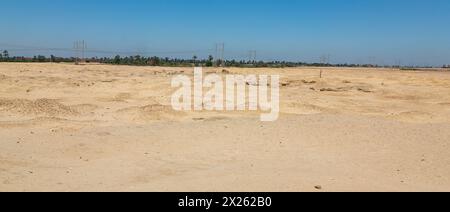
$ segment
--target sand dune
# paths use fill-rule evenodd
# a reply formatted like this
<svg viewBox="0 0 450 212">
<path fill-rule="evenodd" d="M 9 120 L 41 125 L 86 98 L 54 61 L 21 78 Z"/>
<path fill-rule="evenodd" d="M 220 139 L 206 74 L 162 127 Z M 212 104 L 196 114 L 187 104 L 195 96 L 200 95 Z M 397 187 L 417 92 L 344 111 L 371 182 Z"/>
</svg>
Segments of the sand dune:
<svg viewBox="0 0 450 212">
<path fill-rule="evenodd" d="M 170 86 L 172 76 L 179 74 L 193 75 L 192 68 L 140 67 L 95 65 L 0 63 L 0 191 L 317 191 L 320 186 L 322 191 L 450 191 L 450 72 L 426 71 L 405 71 L 380 69 L 323 68 L 323 78 L 319 78 L 320 68 L 254 69 L 226 68 L 208 68 L 205 72 L 223 74 L 281 74 L 281 117 L 277 122 L 265 123 L 259 121 L 259 112 L 174 112 L 169 104 L 173 90 Z"/>
</svg>

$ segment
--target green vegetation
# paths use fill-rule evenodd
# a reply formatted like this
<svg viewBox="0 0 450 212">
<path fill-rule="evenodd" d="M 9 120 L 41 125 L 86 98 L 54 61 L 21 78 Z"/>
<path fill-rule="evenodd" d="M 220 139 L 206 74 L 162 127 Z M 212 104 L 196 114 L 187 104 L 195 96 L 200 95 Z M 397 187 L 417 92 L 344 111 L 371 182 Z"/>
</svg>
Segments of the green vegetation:
<svg viewBox="0 0 450 212">
<path fill-rule="evenodd" d="M 3 58 L 9 58 L 9 52 L 6 50 L 4 50 L 2 54 L 3 54 Z"/>
<path fill-rule="evenodd" d="M 213 56 L 209 55 L 207 59 L 200 59 L 195 55 L 190 59 L 185 59 L 171 58 L 167 57 L 163 58 L 154 56 L 150 57 L 146 57 L 138 55 L 134 56 L 129 56 L 123 57 L 119 55 L 110 58 L 108 57 L 101 57 L 103 58 L 96 57 L 85 59 L 85 63 L 96 63 L 120 65 L 147 66 L 187 67 L 199 66 L 210 67 L 218 67 L 222 66 L 229 67 L 246 67 L 250 68 L 255 67 L 257 68 L 262 67 L 274 68 L 297 67 L 301 66 L 322 67 L 379 67 L 379 66 L 367 64 L 336 64 L 314 63 L 280 61 L 260 61 L 238 60 L 227 60 L 223 61 L 219 60 L 215 60 Z M 46 62 L 63 63 L 73 63 L 78 60 L 74 57 L 57 57 L 53 55 L 49 57 L 39 55 L 32 57 L 15 56 L 11 57 L 8 51 L 6 50 L 0 52 L 0 62 L 38 62 L 42 63 Z M 426 68 L 424 67 L 410 67 L 388 66 L 383 66 L 390 68 L 398 68 L 406 70 L 420 68 Z M 444 65 L 444 68 L 449 68 L 450 66 Z"/>
</svg>

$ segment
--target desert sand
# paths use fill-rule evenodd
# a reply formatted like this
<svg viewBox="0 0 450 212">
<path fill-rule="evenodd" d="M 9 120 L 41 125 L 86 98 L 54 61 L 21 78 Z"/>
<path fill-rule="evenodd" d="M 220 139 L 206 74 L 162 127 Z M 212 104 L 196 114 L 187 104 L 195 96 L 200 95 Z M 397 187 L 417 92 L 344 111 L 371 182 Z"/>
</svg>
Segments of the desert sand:
<svg viewBox="0 0 450 212">
<path fill-rule="evenodd" d="M 281 115 L 277 122 L 260 122 L 258 112 L 174 112 L 170 105 L 170 97 L 174 91 L 170 85 L 172 76 L 182 73 L 192 74 L 193 68 L 145 67 L 95 65 L 0 63 L 0 191 L 450 191 L 450 71 L 404 71 L 389 69 L 339 68 L 324 68 L 323 79 L 319 78 L 320 68 L 253 69 L 226 68 L 227 72 L 239 74 L 281 74 Z M 222 68 L 208 68 L 206 72 L 223 74 Z"/>
</svg>

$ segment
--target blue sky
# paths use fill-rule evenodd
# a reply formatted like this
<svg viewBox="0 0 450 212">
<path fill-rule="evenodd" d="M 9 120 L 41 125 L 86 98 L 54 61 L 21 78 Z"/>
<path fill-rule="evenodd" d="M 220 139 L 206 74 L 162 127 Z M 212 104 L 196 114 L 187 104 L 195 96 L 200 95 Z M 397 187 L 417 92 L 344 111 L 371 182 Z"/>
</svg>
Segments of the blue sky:
<svg viewBox="0 0 450 212">
<path fill-rule="evenodd" d="M 214 43 L 225 42 L 227 58 L 247 58 L 248 50 L 257 50 L 258 59 L 269 60 L 279 59 L 284 60 L 316 62 L 322 55 L 329 54 L 333 63 L 365 63 L 394 64 L 400 61 L 404 65 L 439 65 L 450 63 L 450 1 L 446 0 L 75 0 L 31 0 L 13 1 L 1 0 L 0 13 L 0 49 L 12 49 L 20 47 L 38 47 L 71 48 L 75 40 L 86 40 L 90 49 L 127 52 L 144 52 L 160 56 L 192 57 L 193 53 L 202 58 L 214 53 Z M 13 54 L 45 54 L 49 52 L 22 52 L 10 50 Z M 70 55 L 70 52 L 57 52 L 56 54 Z M 100 56 L 110 56 L 91 53 Z"/>
</svg>

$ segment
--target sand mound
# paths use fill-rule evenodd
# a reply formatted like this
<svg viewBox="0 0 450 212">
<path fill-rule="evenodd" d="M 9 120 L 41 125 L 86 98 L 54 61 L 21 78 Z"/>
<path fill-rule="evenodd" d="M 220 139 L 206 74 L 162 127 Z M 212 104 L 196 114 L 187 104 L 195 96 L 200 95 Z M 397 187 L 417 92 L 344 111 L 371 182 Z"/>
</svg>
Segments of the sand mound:
<svg viewBox="0 0 450 212">
<path fill-rule="evenodd" d="M 384 98 L 389 99 L 395 100 L 412 101 L 417 101 L 422 100 L 427 98 L 424 96 L 415 95 L 411 94 L 410 95 L 406 94 L 404 94 L 396 92 L 394 92 L 384 95 L 383 96 Z"/>
<path fill-rule="evenodd" d="M 118 117 L 120 119 L 128 119 L 134 121 L 140 121 L 163 120 L 174 120 L 181 117 L 184 113 L 183 112 L 175 111 L 169 106 L 158 104 L 151 104 L 146 106 L 138 107 L 133 107 L 122 109 L 117 111 Z"/>
<path fill-rule="evenodd" d="M 99 101 L 104 102 L 117 102 L 126 103 L 130 98 L 131 100 L 132 96 L 130 93 L 119 93 L 112 97 L 106 97 L 98 98 Z"/>
<path fill-rule="evenodd" d="M 343 92 L 351 90 L 348 88 L 341 87 L 339 88 L 321 88 L 320 91 L 323 92 Z"/>
<path fill-rule="evenodd" d="M 68 124 L 72 122 L 71 120 L 61 118 L 53 117 L 39 117 L 35 118 L 22 120 L 10 121 L 0 121 L 0 128 L 14 128 L 25 127 L 40 126 L 44 126 L 50 124 Z"/>
<path fill-rule="evenodd" d="M 6 112 L 24 115 L 57 117 L 55 116 L 71 116 L 76 115 L 79 113 L 70 107 L 59 103 L 55 100 L 47 99 L 39 99 L 34 101 L 22 99 L 0 99 L 0 112 Z"/>
<path fill-rule="evenodd" d="M 129 99 L 131 99 L 132 95 L 129 93 L 121 93 L 117 94 L 114 98 L 114 101 L 121 102 L 125 102 Z"/>
<path fill-rule="evenodd" d="M 443 103 L 439 103 L 439 105 L 444 106 L 450 106 L 450 102 L 441 102 Z"/>
<path fill-rule="evenodd" d="M 304 80 L 289 80 L 281 82 L 281 86 L 284 87 L 298 87 L 304 85 L 308 85 L 317 84 L 317 81 L 313 80 L 308 80 L 302 79 Z"/>
<path fill-rule="evenodd" d="M 193 121 L 199 121 L 212 122 L 219 121 L 230 120 L 230 118 L 229 117 L 219 116 L 211 116 L 213 117 L 205 118 L 201 117 L 197 118 L 192 118 Z"/>
<path fill-rule="evenodd" d="M 9 77 L 3 74 L 0 74 L 0 80 L 4 80 L 9 79 Z"/>
<path fill-rule="evenodd" d="M 311 114 L 319 114 L 327 111 L 327 109 L 316 105 L 303 103 L 293 102 L 288 104 L 285 110 L 283 112 L 295 114 L 300 114 L 304 115 Z"/>
<path fill-rule="evenodd" d="M 427 113 L 428 112 L 414 111 L 408 111 L 406 112 L 402 112 L 394 115 L 391 117 L 397 120 L 409 122 L 429 122 L 434 118 L 433 114 Z"/>
<path fill-rule="evenodd" d="M 70 107 L 70 108 L 78 113 L 83 114 L 87 114 L 92 112 L 100 108 L 99 107 L 99 106 L 91 104 L 81 104 L 79 105 L 75 105 Z"/>
<path fill-rule="evenodd" d="M 346 92 L 354 90 L 357 91 L 365 93 L 371 93 L 375 91 L 372 91 L 370 87 L 366 86 L 348 86 L 350 87 L 346 87 L 330 88 L 321 88 L 320 91 L 323 92 Z"/>
</svg>

